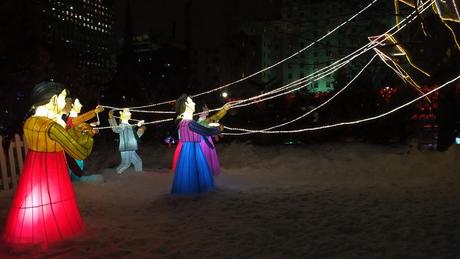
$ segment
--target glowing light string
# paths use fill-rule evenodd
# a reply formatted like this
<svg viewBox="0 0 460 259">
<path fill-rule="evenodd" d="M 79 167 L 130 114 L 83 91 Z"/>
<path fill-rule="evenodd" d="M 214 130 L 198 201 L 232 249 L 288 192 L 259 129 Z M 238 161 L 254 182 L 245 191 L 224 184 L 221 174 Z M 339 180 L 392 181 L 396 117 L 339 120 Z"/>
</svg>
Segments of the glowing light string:
<svg viewBox="0 0 460 259">
<path fill-rule="evenodd" d="M 194 95 L 191 97 L 196 97 L 204 95 L 221 90 L 222 89 L 244 81 L 262 73 L 275 67 L 281 64 L 303 52 L 315 45 L 348 23 L 353 20 L 372 6 L 380 0 L 373 0 L 372 2 L 343 22 L 333 29 L 328 31 L 327 33 L 315 41 L 311 43 L 305 47 L 285 58 L 271 65 L 251 74 L 247 76 L 213 89 L 200 93 Z M 127 107 L 133 109 L 138 109 L 158 106 L 161 105 L 173 103 L 176 101 L 174 100 L 171 100 L 158 103 L 150 104 L 142 106 Z M 119 109 L 119 107 L 113 107 Z"/>
<path fill-rule="evenodd" d="M 374 60 L 377 55 L 374 55 L 370 60 L 352 79 L 341 89 L 327 100 L 318 106 L 311 110 L 296 118 L 284 123 L 267 128 L 260 130 L 254 130 L 239 128 L 233 128 L 227 127 L 227 129 L 233 130 L 246 131 L 242 133 L 235 133 L 232 135 L 244 135 L 254 133 L 261 131 L 266 131 L 285 126 L 292 123 L 297 121 L 307 116 L 315 111 L 319 109 L 334 99 L 349 87 L 362 73 Z"/>
<path fill-rule="evenodd" d="M 290 83 L 280 88 L 255 96 L 245 99 L 237 101 L 232 105 L 232 108 L 236 108 L 246 106 L 257 103 L 290 93 L 296 91 L 309 85 L 311 85 L 312 82 L 320 80 L 326 76 L 331 74 L 339 69 L 349 63 L 349 61 L 346 61 L 333 68 L 329 67 L 324 67 L 328 69 L 325 71 L 319 71 L 312 74 L 306 77 L 301 78 Z M 265 98 L 261 98 L 267 96 L 271 95 L 276 94 L 277 95 Z M 301 87 L 295 87 L 300 86 Z"/>
<path fill-rule="evenodd" d="M 168 111 L 152 110 L 142 110 L 130 109 L 131 112 L 145 113 L 162 114 L 173 114 L 176 112 L 172 111 Z M 102 107 L 113 110 L 123 110 L 123 108 L 110 106 L 105 105 L 101 105 Z"/>
<path fill-rule="evenodd" d="M 364 53 L 368 50 L 377 45 L 380 41 L 376 40 L 373 42 L 365 45 L 344 57 L 336 61 L 330 65 L 321 69 L 317 71 L 312 74 L 303 78 L 307 78 L 312 76 L 316 73 L 320 73 L 324 70 L 329 69 L 334 66 L 341 66 L 340 62 L 348 62 L 360 55 L 355 55 L 364 49 L 365 51 L 361 52 L 360 54 Z M 268 95 L 281 91 L 297 83 L 297 80 L 287 85 L 270 91 L 261 95 L 252 97 L 248 99 L 238 101 L 237 103 L 259 98 Z M 144 110 L 135 110 L 130 111 L 137 112 L 145 113 L 166 114 L 173 114 L 176 113 L 172 111 Z M 415 11 L 411 13 L 411 14 L 398 24 L 389 29 L 385 34 L 387 34 L 396 28 L 398 28 L 393 34 L 397 32 L 407 25 L 405 24 L 400 28 L 399 25 L 404 23 L 410 17 L 414 15 Z M 107 106 L 103 106 L 112 109 L 116 109 L 120 110 L 123 108 Z M 384 36 L 382 35 L 374 37 L 377 39 Z M 412 22 L 415 18 L 414 16 L 408 23 Z M 215 110 L 210 110 L 210 112 L 215 111 L 220 109 L 213 109 Z M 425 11 L 427 8 L 425 7 L 421 12 Z M 348 59 L 348 61 L 344 60 Z M 140 107 L 142 106 L 137 106 Z"/>
<path fill-rule="evenodd" d="M 385 39 L 381 39 L 381 34 L 377 40 L 376 37 L 369 37 L 369 40 L 375 42 L 379 41 L 379 45 L 384 47 L 388 45 L 395 46 L 398 52 L 392 53 L 390 55 L 397 56 L 404 56 L 411 66 L 420 72 L 427 76 L 431 75 L 414 64 L 412 60 L 405 49 L 399 44 L 393 35 L 383 34 L 384 38 Z M 401 65 L 396 62 L 392 57 L 390 57 L 382 51 L 375 47 L 374 50 L 379 56 L 382 61 L 393 70 L 394 70 L 401 79 L 406 82 L 413 86 L 417 89 L 420 89 L 420 87 L 410 75 L 403 69 Z M 385 41 L 389 41 L 389 43 L 384 43 Z"/>
<path fill-rule="evenodd" d="M 438 87 L 437 87 L 430 91 L 406 103 L 387 112 L 374 116 L 358 120 L 327 125 L 316 127 L 306 128 L 294 130 L 262 131 L 255 131 L 255 133 L 272 134 L 298 133 L 308 131 L 313 131 L 330 128 L 347 125 L 357 124 L 378 119 L 384 117 L 405 107 L 410 105 L 419 100 L 424 98 L 429 95 L 458 80 L 460 79 L 460 75 L 457 75 L 456 77 L 450 80 Z M 224 131 L 223 135 L 236 135 L 239 133 L 225 133 Z M 226 129 L 230 130 L 233 128 L 225 127 Z"/>
<path fill-rule="evenodd" d="M 452 27 L 446 22 L 448 21 L 453 22 L 460 23 L 460 13 L 459 8 L 457 3 L 457 0 L 444 0 L 446 1 L 435 0 L 433 6 L 433 11 L 440 17 L 443 24 L 449 29 L 451 33 L 456 46 L 459 51 L 460 49 L 460 45 L 457 38 L 456 34 Z"/>
<path fill-rule="evenodd" d="M 382 37 L 392 30 L 397 26 L 398 28 L 393 34 L 401 30 L 411 22 L 418 17 L 415 17 L 410 20 L 409 21 L 408 23 L 401 26 L 396 25 L 387 31 L 386 33 L 376 37 L 373 37 L 377 39 Z M 240 135 L 249 134 L 246 132 L 254 132 L 254 130 L 245 129 L 239 128 L 232 128 L 235 130 L 244 131 L 247 133 L 231 133 L 234 135 Z M 376 45 L 383 44 L 378 40 L 373 40 L 374 44 L 370 44 L 374 46 Z M 403 72 L 394 69 L 390 66 L 399 76 Z M 429 6 L 426 6 L 422 11 L 422 12 L 428 9 Z M 364 53 L 368 50 L 369 50 L 369 47 L 368 49 L 364 49 L 361 54 Z M 273 126 L 273 128 L 281 127 L 278 124 L 277 126 Z M 307 113 L 307 115 L 303 116 L 299 116 L 303 118 L 308 115 L 309 113 Z M 410 16 L 403 20 L 403 23 L 406 19 L 407 20 Z M 303 87 L 304 86 L 294 89 L 295 90 L 296 90 Z M 288 123 L 286 124 L 282 124 L 280 125 L 285 125 L 290 124 Z M 292 120 L 296 122 L 297 119 Z M 310 114 L 312 112 L 315 110 L 311 111 L 310 110 Z M 367 44 L 363 47 L 363 48 L 367 46 Z M 377 54 L 379 54 L 378 50 L 377 52 L 376 50 Z M 372 59 L 372 61 L 375 57 L 375 55 Z M 411 14 L 412 15 L 413 15 L 415 11 Z M 360 70 L 359 74 L 362 72 Z M 266 130 L 268 129 L 264 129 L 262 131 Z M 357 78 L 355 76 L 355 78 L 353 80 Z M 272 98 L 268 98 L 266 99 L 270 99 Z M 326 101 L 329 102 L 330 100 Z M 291 92 L 293 91 L 288 91 Z M 334 97 L 336 96 L 335 94 Z"/>
<path fill-rule="evenodd" d="M 434 6 L 433 8 L 435 12 L 439 15 L 442 20 L 447 21 L 451 21 L 459 23 L 460 21 L 460 16 L 459 5 L 458 0 L 434 0 Z"/>
<path fill-rule="evenodd" d="M 398 29 L 392 34 L 394 34 L 401 30 L 411 22 L 418 17 L 414 17 L 406 23 L 405 22 L 412 16 L 417 12 L 413 11 L 411 14 L 398 24 L 389 29 L 388 31 L 381 35 L 375 36 L 373 41 L 365 45 L 344 57 L 336 61 L 330 65 L 319 70 L 307 76 L 296 81 L 290 83 L 285 86 L 275 89 L 257 96 L 252 97 L 244 100 L 240 100 L 235 103 L 236 104 L 256 99 L 272 94 L 276 93 L 289 88 L 290 87 L 298 85 L 298 82 L 303 79 L 315 76 L 317 74 L 321 73 L 325 70 L 331 69 L 335 71 L 332 67 L 337 66 L 342 66 L 345 64 L 341 62 L 347 63 L 361 55 L 379 44 L 382 44 L 380 38 L 384 37 L 388 37 L 389 33 L 396 28 Z M 169 113 L 171 114 L 175 112 L 167 111 L 158 111 L 138 110 L 134 110 L 135 112 L 152 113 Z M 423 12 L 430 6 L 427 5 L 420 11 Z M 210 112 L 215 111 L 220 109 L 213 109 L 215 110 L 210 110 Z M 400 28 L 400 24 L 403 24 Z M 256 101 L 251 103 L 257 103 Z"/>
<path fill-rule="evenodd" d="M 334 66 L 338 66 L 338 63 L 343 61 L 346 57 L 352 56 L 354 54 L 354 58 L 356 58 L 357 57 L 376 46 L 379 43 L 373 43 L 371 42 L 366 44 L 357 50 L 348 55 L 340 60 L 339 60 L 335 62 L 329 66 L 322 68 L 325 69 L 330 69 Z M 414 15 L 415 11 L 414 11 L 410 14 L 404 19 L 398 25 L 405 23 L 392 34 L 396 33 L 406 26 L 418 17 L 411 17 Z M 173 117 L 168 119 L 159 120 L 143 123 L 146 124 L 155 124 L 164 122 L 173 121 Z M 120 108 L 108 106 L 104 106 L 102 107 L 107 107 L 110 109 L 122 109 Z M 386 32 L 387 33 L 388 33 L 398 26 L 396 25 L 395 25 Z M 112 127 L 108 126 L 106 127 L 99 127 L 96 129 L 108 129 Z M 424 7 L 420 12 L 424 12 L 427 8 L 428 7 Z M 220 110 L 218 109 L 214 109 L 209 111 L 210 112 Z M 257 98 L 259 97 L 252 97 L 248 99 L 252 99 Z M 272 91 L 275 92 L 280 90 L 276 89 Z M 148 112 L 159 112 L 157 111 L 145 111 Z M 356 54 L 354 53 L 359 53 L 360 50 L 361 52 L 360 54 Z M 200 114 L 202 113 L 197 113 L 194 115 Z M 383 36 L 381 35 L 382 36 L 377 36 L 377 38 Z M 406 24 L 405 22 L 408 20 Z M 314 74 L 318 72 L 313 73 Z M 170 113 L 172 112 L 167 112 Z"/>
<path fill-rule="evenodd" d="M 382 43 L 380 38 L 387 37 L 391 37 L 391 35 L 387 34 L 396 28 L 398 29 L 392 34 L 394 34 L 401 30 L 411 22 L 418 17 L 415 16 L 410 20 L 406 23 L 405 22 L 412 16 L 417 12 L 415 10 L 412 14 L 407 17 L 399 24 L 391 28 L 386 32 L 379 36 L 374 37 L 374 40 L 355 51 L 335 62 L 330 65 L 319 70 L 310 75 L 294 81 L 285 86 L 279 88 L 260 95 L 255 96 L 244 100 L 238 101 L 231 107 L 236 108 L 241 107 L 267 100 L 292 92 L 300 89 L 308 85 L 307 80 L 313 79 L 318 80 L 327 75 L 335 71 L 341 67 L 345 65 L 354 59 L 365 53 L 369 50 Z M 280 92 L 282 89 L 284 92 L 271 97 L 260 99 L 259 98 L 275 93 Z M 283 90 L 285 90 L 302 84 L 307 84 L 287 91 Z M 428 9 L 430 5 L 427 5 L 421 10 L 422 12 Z M 246 104 L 240 104 L 251 100 L 255 100 Z M 403 24 L 402 27 L 398 25 Z M 325 73 L 322 76 L 321 73 Z"/>
<path fill-rule="evenodd" d="M 416 90 L 422 94 L 421 88 L 405 70 L 398 64 L 392 59 L 378 49 L 374 49 L 374 50 L 383 62 L 399 76 L 403 81 L 408 83 L 413 86 Z"/>
</svg>

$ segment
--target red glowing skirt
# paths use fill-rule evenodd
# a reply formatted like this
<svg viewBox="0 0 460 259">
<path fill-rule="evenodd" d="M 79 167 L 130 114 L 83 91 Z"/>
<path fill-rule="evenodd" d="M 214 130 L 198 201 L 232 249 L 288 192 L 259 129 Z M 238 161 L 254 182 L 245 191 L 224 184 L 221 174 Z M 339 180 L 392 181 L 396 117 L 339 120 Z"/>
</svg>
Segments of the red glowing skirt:
<svg viewBox="0 0 460 259">
<path fill-rule="evenodd" d="M 174 153 L 172 167 L 172 172 L 174 173 L 176 169 L 177 163 L 180 153 L 180 150 L 181 152 L 183 142 L 181 141 L 179 141 Z"/>
<path fill-rule="evenodd" d="M 11 245 L 40 245 L 45 248 L 51 243 L 69 238 L 77 235 L 83 231 L 84 227 L 77 205 L 73 188 L 70 179 L 66 163 L 65 157 L 63 152 L 37 152 L 29 150 L 19 182 L 7 220 L 4 235 L 5 241 Z"/>
</svg>

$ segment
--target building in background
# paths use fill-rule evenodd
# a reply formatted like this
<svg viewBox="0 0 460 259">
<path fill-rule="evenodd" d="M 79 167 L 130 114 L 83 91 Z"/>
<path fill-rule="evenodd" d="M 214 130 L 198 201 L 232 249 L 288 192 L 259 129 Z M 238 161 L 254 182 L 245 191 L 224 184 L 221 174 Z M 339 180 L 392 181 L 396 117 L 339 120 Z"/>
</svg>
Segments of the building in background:
<svg viewBox="0 0 460 259">
<path fill-rule="evenodd" d="M 213 26 L 220 29 L 214 29 L 214 34 L 208 33 L 201 37 L 197 37 L 195 32 L 192 39 L 190 60 L 192 82 L 198 82 L 204 90 L 234 81 L 267 67 L 293 54 L 314 42 L 369 4 L 361 1 L 317 0 L 302 1 L 296 0 L 281 0 L 279 1 L 267 1 L 257 7 L 251 8 L 252 4 L 235 3 L 224 8 L 227 12 L 215 9 L 223 21 L 217 24 L 208 25 L 201 17 L 192 18 L 192 22 L 201 23 L 200 28 Z M 241 83 L 246 90 L 250 89 L 266 90 L 285 85 L 293 81 L 311 74 L 345 56 L 368 42 L 368 36 L 382 33 L 394 25 L 394 12 L 391 0 L 378 3 L 349 23 L 312 47 L 284 63 Z M 338 72 L 325 77 L 307 86 L 304 92 L 313 93 L 326 93 L 335 89 L 343 77 L 347 78 L 356 73 L 369 60 L 365 57 L 358 59 Z M 247 10 L 258 9 L 257 15 L 245 14 L 237 11 L 241 9 Z"/>
<path fill-rule="evenodd" d="M 326 0 L 320 1 L 312 0 L 308 1 L 284 0 L 281 12 L 281 19 L 263 23 L 258 22 L 247 25 L 246 31 L 260 35 L 261 66 L 266 67 L 303 49 L 317 40 L 366 6 L 367 4 L 360 1 L 350 1 Z M 368 36 L 385 31 L 393 25 L 392 3 L 379 3 L 344 26 L 305 51 L 302 52 L 281 65 L 281 69 L 268 70 L 261 75 L 261 80 L 268 83 L 275 78 L 280 78 L 281 84 L 285 85 L 315 72 L 354 51 L 368 42 Z M 357 72 L 367 60 L 360 58 L 345 67 L 338 73 L 333 73 L 305 87 L 309 93 L 326 93 L 334 90 L 337 86 L 339 74 L 351 75 Z"/>
<path fill-rule="evenodd" d="M 46 1 L 32 0 L 0 1 L 0 34 L 3 38 L 0 42 L 0 86 L 2 90 L 2 101 L 3 105 L 0 118 L 5 124 L 20 125 L 28 109 L 28 95 L 32 87 L 40 81 L 52 79 L 64 83 L 71 91 L 72 95 L 80 97 L 85 105 L 92 105 L 96 103 L 104 86 L 111 80 L 116 66 L 114 56 L 116 45 L 114 31 L 114 1 L 108 0 L 50 0 Z M 16 112 L 12 113 L 13 108 Z"/>
<path fill-rule="evenodd" d="M 65 50 L 84 77 L 80 79 L 82 83 L 89 80 L 101 83 L 109 80 L 115 69 L 115 65 L 114 53 L 116 49 L 116 44 L 114 30 L 114 1 L 102 0 L 51 0 L 41 6 L 44 18 L 42 22 L 44 27 L 43 31 L 50 48 L 61 49 Z"/>
</svg>

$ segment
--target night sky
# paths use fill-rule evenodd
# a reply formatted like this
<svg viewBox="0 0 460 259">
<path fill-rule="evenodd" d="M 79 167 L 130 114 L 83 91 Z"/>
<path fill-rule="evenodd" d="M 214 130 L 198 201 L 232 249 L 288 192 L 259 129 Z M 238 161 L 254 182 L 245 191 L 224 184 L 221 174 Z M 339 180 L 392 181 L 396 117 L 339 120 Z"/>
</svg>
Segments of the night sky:
<svg viewBox="0 0 460 259">
<path fill-rule="evenodd" d="M 132 0 L 131 3 L 133 22 L 133 30 L 135 34 L 147 32 L 151 30 L 156 33 L 164 35 L 170 33 L 174 20 L 181 24 L 184 22 L 184 14 L 185 0 L 158 1 L 140 0 Z M 117 1 L 117 14 L 116 27 L 118 32 L 122 35 L 125 25 L 126 1 Z"/>
<path fill-rule="evenodd" d="M 225 37 L 225 32 L 239 24 L 241 21 L 258 19 L 267 15 L 263 7 L 270 5 L 274 5 L 281 1 L 268 0 L 253 0 L 249 2 L 240 0 L 221 2 L 223 1 L 204 0 L 199 1 L 192 1 L 191 10 L 191 33 L 192 37 L 200 40 L 200 45 L 207 44 L 213 45 L 217 44 L 221 44 L 221 40 Z M 183 43 L 185 39 L 185 17 L 187 0 L 154 1 L 144 0 L 131 0 L 131 5 L 133 21 L 133 33 L 136 35 L 151 32 L 156 36 L 159 41 L 166 41 L 172 38 L 174 23 L 176 24 L 174 37 L 174 42 L 179 43 Z M 125 25 L 126 9 L 126 1 L 117 1 L 116 31 L 122 36 Z"/>
</svg>

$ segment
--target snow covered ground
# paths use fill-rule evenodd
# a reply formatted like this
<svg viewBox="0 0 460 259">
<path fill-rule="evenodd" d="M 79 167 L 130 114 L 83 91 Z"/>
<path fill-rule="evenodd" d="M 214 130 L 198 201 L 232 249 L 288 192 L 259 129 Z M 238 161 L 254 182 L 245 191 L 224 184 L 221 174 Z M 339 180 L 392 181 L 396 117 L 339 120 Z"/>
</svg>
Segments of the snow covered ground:
<svg viewBox="0 0 460 259">
<path fill-rule="evenodd" d="M 97 144 L 95 150 L 87 162 L 88 171 L 104 174 L 104 183 L 74 183 L 80 209 L 88 230 L 82 237 L 53 246 L 46 253 L 33 249 L 12 252 L 3 243 L 0 248 L 0 258 L 237 258 L 460 258 L 460 146 L 453 146 L 447 152 L 421 151 L 407 147 L 374 146 L 356 143 L 340 143 L 317 145 L 262 147 L 239 143 L 218 145 L 223 173 L 216 178 L 217 191 L 198 199 L 172 198 L 168 195 L 173 177 L 168 168 L 174 151 L 164 146 L 141 146 L 140 154 L 144 162 L 144 172 L 136 173 L 131 170 L 117 176 L 113 169 L 119 161 L 116 145 Z M 3 228 L 13 193 L 0 193 L 0 227 Z"/>
</svg>

